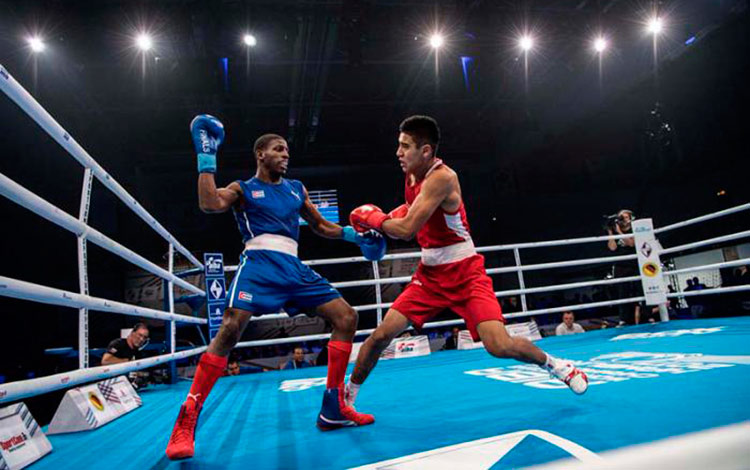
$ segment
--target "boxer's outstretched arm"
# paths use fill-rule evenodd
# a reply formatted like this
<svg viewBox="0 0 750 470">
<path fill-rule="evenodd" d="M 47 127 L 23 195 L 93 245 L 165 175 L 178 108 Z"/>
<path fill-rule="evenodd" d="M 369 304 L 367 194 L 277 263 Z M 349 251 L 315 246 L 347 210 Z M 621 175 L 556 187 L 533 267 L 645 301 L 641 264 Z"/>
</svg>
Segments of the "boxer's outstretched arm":
<svg viewBox="0 0 750 470">
<path fill-rule="evenodd" d="M 242 192 L 240 185 L 235 181 L 225 188 L 216 188 L 214 173 L 200 173 L 198 181 L 198 190 L 199 206 L 202 211 L 206 213 L 220 213 L 225 212 L 240 200 Z"/>
<path fill-rule="evenodd" d="M 342 238 L 342 227 L 325 219 L 320 213 L 310 199 L 305 188 L 305 200 L 301 209 L 300 210 L 300 215 L 309 225 L 316 234 L 325 238 L 336 239 Z"/>
<path fill-rule="evenodd" d="M 411 240 L 455 188 L 457 181 L 455 173 L 444 171 L 437 171 L 424 181 L 420 193 L 409 208 L 405 218 L 392 218 L 385 221 L 382 226 L 383 231 L 390 237 L 405 240 Z"/>
</svg>

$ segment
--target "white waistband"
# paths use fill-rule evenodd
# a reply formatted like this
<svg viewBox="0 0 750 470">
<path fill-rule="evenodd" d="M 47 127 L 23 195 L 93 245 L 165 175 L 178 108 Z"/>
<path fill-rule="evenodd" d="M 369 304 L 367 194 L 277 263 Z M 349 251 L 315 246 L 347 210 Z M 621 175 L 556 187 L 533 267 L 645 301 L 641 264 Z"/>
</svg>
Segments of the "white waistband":
<svg viewBox="0 0 750 470">
<path fill-rule="evenodd" d="M 421 251 L 421 257 L 423 265 L 433 266 L 451 263 L 467 258 L 476 254 L 476 251 L 472 239 L 470 239 L 463 242 L 439 248 L 423 248 Z"/>
<path fill-rule="evenodd" d="M 261 234 L 249 240 L 245 243 L 245 250 L 266 250 L 277 251 L 297 257 L 298 255 L 298 243 L 294 240 L 288 237 L 272 234 Z"/>
</svg>

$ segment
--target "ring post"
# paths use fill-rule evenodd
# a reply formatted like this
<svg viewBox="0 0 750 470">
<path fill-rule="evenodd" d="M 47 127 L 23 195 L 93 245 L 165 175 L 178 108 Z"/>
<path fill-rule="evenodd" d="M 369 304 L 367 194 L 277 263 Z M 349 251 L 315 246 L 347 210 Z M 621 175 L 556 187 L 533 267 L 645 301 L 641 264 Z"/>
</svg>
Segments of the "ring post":
<svg viewBox="0 0 750 470">
<path fill-rule="evenodd" d="M 174 320 L 167 322 L 168 328 L 167 336 L 168 340 L 169 353 L 174 355 L 176 348 L 176 322 Z M 168 310 L 170 313 L 174 313 L 174 285 L 171 280 L 166 283 L 167 293 Z M 168 270 L 172 275 L 174 272 L 174 246 L 171 242 L 169 245 L 168 258 Z M 177 372 L 176 361 L 171 361 L 169 364 L 169 369 L 170 383 L 175 384 L 177 381 Z"/>
<path fill-rule="evenodd" d="M 523 270 L 517 270 L 519 285 L 519 289 L 525 289 L 525 285 L 523 273 Z M 514 252 L 515 264 L 518 268 L 521 266 L 520 252 L 518 248 L 514 248 L 513 251 Z M 527 312 L 526 294 L 522 292 L 521 297 L 521 301 L 522 311 Z"/>
<path fill-rule="evenodd" d="M 379 305 L 382 303 L 382 296 L 381 283 L 379 282 L 375 284 L 376 303 Z M 374 279 L 380 281 L 379 269 L 378 261 L 372 261 L 372 266 Z M 377 325 L 381 325 L 383 317 L 382 307 L 378 306 L 377 309 Z"/>
<path fill-rule="evenodd" d="M 88 309 L 84 307 L 79 309 L 78 347 L 79 365 L 79 369 L 84 369 L 89 367 L 89 320 Z M 84 232 L 77 236 L 79 279 L 79 290 L 80 294 L 87 296 L 89 292 L 87 261 L 87 246 L 86 233 Z M 88 224 L 88 220 L 90 204 L 91 191 L 93 175 L 90 169 L 86 168 L 84 173 L 83 182 L 79 212 L 79 221 L 84 224 Z"/>
</svg>

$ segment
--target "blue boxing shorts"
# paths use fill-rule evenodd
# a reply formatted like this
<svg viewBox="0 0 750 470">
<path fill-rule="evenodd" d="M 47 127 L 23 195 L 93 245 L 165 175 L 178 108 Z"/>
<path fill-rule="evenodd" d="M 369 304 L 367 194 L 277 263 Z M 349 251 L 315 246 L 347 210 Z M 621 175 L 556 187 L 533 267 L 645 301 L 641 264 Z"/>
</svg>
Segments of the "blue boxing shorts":
<svg viewBox="0 0 750 470">
<path fill-rule="evenodd" d="M 271 250 L 247 250 L 242 253 L 237 272 L 228 289 L 228 307 L 245 310 L 257 315 L 280 312 L 282 308 L 290 315 L 296 315 L 302 310 L 308 312 L 323 304 L 340 297 L 340 293 L 330 285 L 329 281 L 303 263 L 295 256 Z"/>
</svg>

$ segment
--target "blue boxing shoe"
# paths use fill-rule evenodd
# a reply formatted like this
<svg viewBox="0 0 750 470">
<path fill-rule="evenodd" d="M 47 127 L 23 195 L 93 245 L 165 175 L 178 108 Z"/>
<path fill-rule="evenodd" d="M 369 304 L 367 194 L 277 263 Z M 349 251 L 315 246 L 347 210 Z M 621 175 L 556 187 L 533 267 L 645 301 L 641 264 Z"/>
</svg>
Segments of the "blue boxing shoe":
<svg viewBox="0 0 750 470">
<path fill-rule="evenodd" d="M 322 407 L 317 420 L 317 427 L 323 431 L 328 431 L 346 427 L 362 426 L 371 424 L 375 421 L 374 416 L 358 412 L 351 406 L 346 405 L 343 396 L 343 383 L 341 388 L 337 388 L 327 389 L 324 393 Z"/>
</svg>

